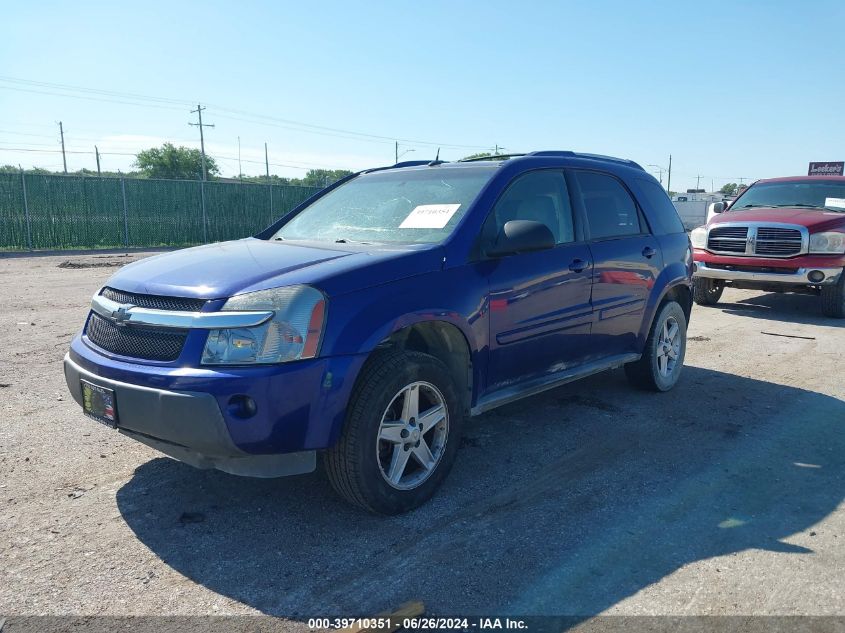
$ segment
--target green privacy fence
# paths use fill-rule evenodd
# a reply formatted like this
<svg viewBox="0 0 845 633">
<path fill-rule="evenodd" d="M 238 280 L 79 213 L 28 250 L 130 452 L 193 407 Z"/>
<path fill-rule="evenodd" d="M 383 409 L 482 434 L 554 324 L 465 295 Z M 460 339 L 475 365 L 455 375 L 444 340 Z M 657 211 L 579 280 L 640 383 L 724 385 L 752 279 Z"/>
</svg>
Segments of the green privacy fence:
<svg viewBox="0 0 845 633">
<path fill-rule="evenodd" d="M 0 250 L 83 249 L 134 247 L 181 246 L 246 237 L 256 233 L 318 191 L 316 187 L 189 181 L 110 178 L 14 173 L 0 173 Z"/>
</svg>

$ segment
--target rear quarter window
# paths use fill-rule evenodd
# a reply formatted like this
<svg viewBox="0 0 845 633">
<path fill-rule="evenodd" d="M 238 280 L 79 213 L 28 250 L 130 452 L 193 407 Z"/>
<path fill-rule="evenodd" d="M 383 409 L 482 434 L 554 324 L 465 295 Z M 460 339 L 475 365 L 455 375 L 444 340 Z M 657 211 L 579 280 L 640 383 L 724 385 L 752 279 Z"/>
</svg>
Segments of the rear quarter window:
<svg viewBox="0 0 845 633">
<path fill-rule="evenodd" d="M 636 192 L 649 222 L 656 234 L 672 234 L 686 232 L 683 224 L 673 204 L 664 189 L 657 183 L 651 180 L 635 178 Z"/>
</svg>

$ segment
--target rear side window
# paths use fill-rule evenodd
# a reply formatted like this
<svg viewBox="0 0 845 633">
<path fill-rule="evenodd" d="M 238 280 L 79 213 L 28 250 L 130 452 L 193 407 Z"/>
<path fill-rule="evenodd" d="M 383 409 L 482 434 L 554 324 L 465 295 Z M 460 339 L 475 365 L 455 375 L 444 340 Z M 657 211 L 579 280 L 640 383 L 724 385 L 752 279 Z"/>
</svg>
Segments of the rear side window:
<svg viewBox="0 0 845 633">
<path fill-rule="evenodd" d="M 576 170 L 572 173 L 576 179 L 586 214 L 590 239 L 600 239 L 639 234 L 643 232 L 636 204 L 624 186 L 613 176 L 597 172 Z"/>
<path fill-rule="evenodd" d="M 676 209 L 663 188 L 658 184 L 650 180 L 637 178 L 636 184 L 641 194 L 641 202 L 645 203 L 648 218 L 656 232 L 664 234 L 684 233 L 685 229 Z"/>
</svg>

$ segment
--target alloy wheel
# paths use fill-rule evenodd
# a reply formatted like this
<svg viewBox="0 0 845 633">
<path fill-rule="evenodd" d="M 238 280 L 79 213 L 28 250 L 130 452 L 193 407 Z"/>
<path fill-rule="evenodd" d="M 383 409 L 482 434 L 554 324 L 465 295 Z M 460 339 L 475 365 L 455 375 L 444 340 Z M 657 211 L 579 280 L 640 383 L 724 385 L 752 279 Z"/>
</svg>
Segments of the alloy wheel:
<svg viewBox="0 0 845 633">
<path fill-rule="evenodd" d="M 681 347 L 680 327 L 675 317 L 669 316 L 664 323 L 658 338 L 656 359 L 658 372 L 664 378 L 671 376 L 675 370 L 679 358 Z"/>
<path fill-rule="evenodd" d="M 407 490 L 418 487 L 434 472 L 445 451 L 449 428 L 449 417 L 445 399 L 436 386 L 426 382 L 418 381 L 405 386 L 392 399 L 382 416 L 377 437 L 377 457 L 381 474 L 387 483 L 396 489 Z"/>
</svg>

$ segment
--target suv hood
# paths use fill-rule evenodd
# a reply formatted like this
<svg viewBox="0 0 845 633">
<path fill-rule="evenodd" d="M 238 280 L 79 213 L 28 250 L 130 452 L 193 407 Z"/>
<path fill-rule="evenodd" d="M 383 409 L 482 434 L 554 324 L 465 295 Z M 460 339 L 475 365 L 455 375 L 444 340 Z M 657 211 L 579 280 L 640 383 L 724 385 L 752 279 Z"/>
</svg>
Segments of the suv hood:
<svg viewBox="0 0 845 633">
<path fill-rule="evenodd" d="M 249 238 L 241 240 L 218 243 L 180 250 L 151 257 L 129 264 L 114 275 L 105 285 L 129 292 L 173 296 L 219 299 L 242 293 L 300 283 L 314 284 L 330 295 L 352 291 L 440 268 L 440 247 L 431 245 L 391 247 L 348 244 L 314 245 L 298 245 Z"/>
<path fill-rule="evenodd" d="M 840 213 L 818 209 L 813 209 L 789 207 L 778 207 L 774 208 L 760 207 L 734 211 L 730 210 L 715 216 L 709 221 L 710 226 L 728 222 L 774 222 L 794 224 L 804 226 L 814 232 L 845 226 L 845 213 Z"/>
</svg>

